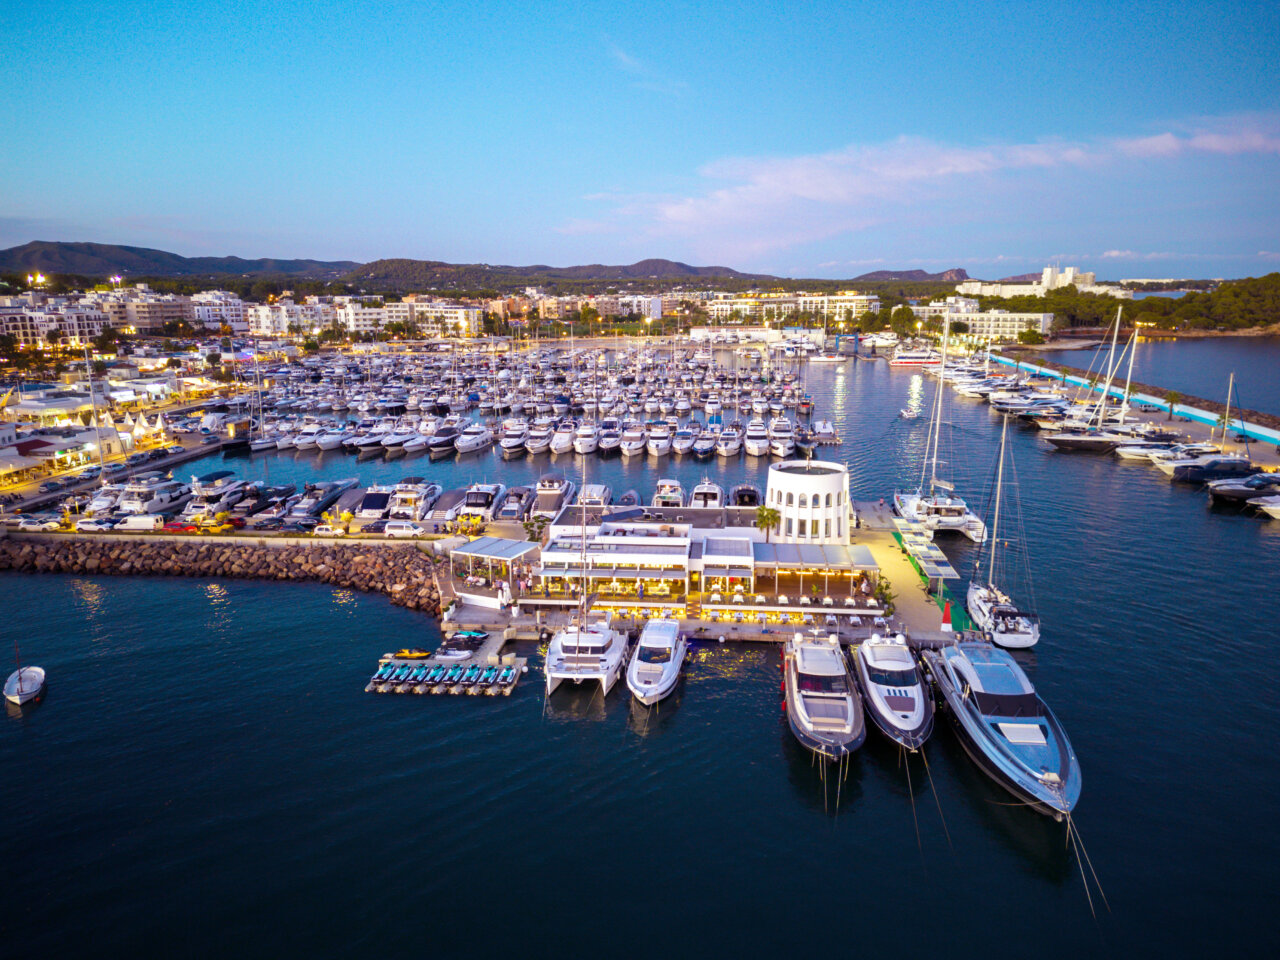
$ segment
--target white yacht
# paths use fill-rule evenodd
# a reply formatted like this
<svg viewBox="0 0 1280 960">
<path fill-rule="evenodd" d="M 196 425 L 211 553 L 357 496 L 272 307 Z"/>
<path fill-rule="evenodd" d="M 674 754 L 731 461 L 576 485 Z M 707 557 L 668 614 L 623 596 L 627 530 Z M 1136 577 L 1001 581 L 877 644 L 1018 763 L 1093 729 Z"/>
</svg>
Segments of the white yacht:
<svg viewBox="0 0 1280 960">
<path fill-rule="evenodd" d="M 334 429 L 318 435 L 315 442 L 315 446 L 320 450 L 325 451 L 332 450 L 342 446 L 344 442 L 352 436 L 351 432 L 341 429 Z"/>
<path fill-rule="evenodd" d="M 984 522 L 968 508 L 964 500 L 946 493 L 928 493 L 919 490 L 912 492 L 894 491 L 893 509 L 899 516 L 922 524 L 931 535 L 938 530 L 960 532 L 976 543 L 982 543 L 986 538 L 986 528 Z M 935 487 L 942 488 L 943 481 L 935 481 Z"/>
<path fill-rule="evenodd" d="M 549 696 L 566 680 L 579 684 L 585 681 L 599 681 L 603 694 L 607 695 L 625 667 L 628 644 L 625 634 L 612 628 L 606 619 L 574 623 L 558 631 L 551 639 L 545 663 L 546 691 Z"/>
<path fill-rule="evenodd" d="M 803 746 L 824 760 L 837 761 L 858 749 L 865 740 L 866 732 L 861 700 L 851 678 L 847 662 L 836 635 L 823 640 L 797 633 L 784 647 L 784 685 L 787 719 L 793 734 Z"/>
<path fill-rule="evenodd" d="M 501 453 L 504 458 L 511 458 L 525 454 L 525 443 L 530 431 L 527 424 L 524 420 L 514 421 L 505 421 L 502 437 L 499 443 Z"/>
<path fill-rule="evenodd" d="M 730 425 L 721 433 L 716 446 L 717 454 L 722 457 L 736 457 L 742 449 L 743 433 L 740 427 L 735 425 Z"/>
<path fill-rule="evenodd" d="M 573 449 L 579 454 L 584 455 L 594 453 L 598 449 L 600 429 L 594 422 L 584 422 L 576 429 L 573 440 Z"/>
<path fill-rule="evenodd" d="M 494 440 L 492 431 L 485 425 L 478 423 L 473 423 L 461 432 L 455 440 L 455 448 L 458 454 L 465 454 L 482 450 L 493 444 Z"/>
<path fill-rule="evenodd" d="M 757 417 L 748 422 L 743 443 L 747 454 L 753 456 L 765 456 L 769 453 L 770 438 L 768 429 L 764 421 Z"/>
<path fill-rule="evenodd" d="M 642 425 L 635 424 L 626 428 L 622 435 L 619 446 L 621 454 L 625 457 L 632 457 L 640 455 L 645 451 L 647 439 L 646 431 Z"/>
<path fill-rule="evenodd" d="M 671 452 L 672 444 L 672 432 L 670 426 L 664 422 L 657 422 L 650 425 L 646 448 L 649 454 L 655 457 L 665 456 Z"/>
<path fill-rule="evenodd" d="M 576 502 L 581 505 L 603 507 L 609 505 L 612 500 L 612 492 L 610 486 L 603 484 L 594 483 L 584 485 Z"/>
<path fill-rule="evenodd" d="M 598 451 L 602 456 L 618 452 L 622 436 L 622 429 L 619 421 L 612 417 L 607 417 L 601 421 L 600 429 L 598 437 Z"/>
<path fill-rule="evenodd" d="M 696 508 L 719 508 L 725 506 L 725 496 L 723 487 L 709 480 L 709 478 L 704 478 L 702 482 L 695 486 L 690 497 L 689 506 Z"/>
<path fill-rule="evenodd" d="M 681 507 L 685 506 L 683 487 L 677 479 L 660 479 L 657 483 L 656 490 L 651 502 L 652 507 Z"/>
<path fill-rule="evenodd" d="M 784 417 L 775 417 L 769 425 L 770 442 L 769 449 L 771 455 L 776 458 L 787 459 L 793 456 L 795 452 L 794 430 L 790 420 Z"/>
<path fill-rule="evenodd" d="M 432 506 L 442 493 L 442 487 L 436 483 L 428 483 L 417 477 L 407 478 L 394 486 L 388 504 L 387 518 L 417 521 L 423 519 L 430 511 Z"/>
<path fill-rule="evenodd" d="M 551 443 L 553 432 L 553 428 L 550 422 L 539 420 L 532 425 L 524 442 L 525 448 L 530 454 L 538 454 L 547 452 Z"/>
<path fill-rule="evenodd" d="M 192 497 L 181 512 L 181 518 L 189 520 L 214 518 L 218 513 L 229 511 L 244 495 L 245 482 L 236 480 L 232 471 L 216 471 L 202 477 L 192 479 L 191 486 Z"/>
<path fill-rule="evenodd" d="M 548 473 L 541 477 L 536 486 L 533 516 L 553 519 L 558 515 L 565 504 L 569 503 L 576 489 L 576 485 L 567 478 Z"/>
<path fill-rule="evenodd" d="M 680 633 L 678 620 L 656 619 L 647 622 L 640 636 L 638 644 L 627 668 L 627 686 L 636 699 L 647 706 L 656 703 L 671 693 L 678 682 L 687 650 L 687 642 Z"/>
<path fill-rule="evenodd" d="M 675 431 L 671 439 L 671 453 L 682 456 L 691 451 L 697 439 L 698 435 L 692 427 L 684 427 Z"/>
<path fill-rule="evenodd" d="M 154 514 L 175 511 L 192 499 L 192 492 L 189 486 L 178 481 L 159 477 L 143 480 L 137 478 L 126 485 L 117 507 L 120 512 L 131 514 Z"/>
<path fill-rule="evenodd" d="M 892 635 L 882 638 L 874 634 L 857 646 L 853 653 L 856 675 L 863 693 L 865 707 L 872 720 L 885 735 L 910 750 L 918 750 L 932 733 L 934 715 L 932 694 L 925 684 L 915 659 L 903 635 Z"/>
<path fill-rule="evenodd" d="M 556 427 L 550 442 L 550 453 L 555 454 L 566 453 L 573 449 L 576 429 L 572 421 L 566 420 Z"/>
<path fill-rule="evenodd" d="M 487 521 L 492 519 L 495 506 L 506 489 L 505 485 L 494 483 L 478 483 L 470 486 L 466 491 L 463 502 L 457 512 L 459 516 L 477 516 Z"/>
</svg>

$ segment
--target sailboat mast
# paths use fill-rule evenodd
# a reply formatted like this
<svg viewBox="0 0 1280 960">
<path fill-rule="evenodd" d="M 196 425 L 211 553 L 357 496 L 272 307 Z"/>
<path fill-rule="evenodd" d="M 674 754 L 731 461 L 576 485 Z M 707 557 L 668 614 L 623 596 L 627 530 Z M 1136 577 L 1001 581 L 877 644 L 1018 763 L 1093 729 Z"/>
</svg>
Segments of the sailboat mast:
<svg viewBox="0 0 1280 960">
<path fill-rule="evenodd" d="M 930 487 L 931 493 L 936 479 L 936 470 L 942 418 L 942 396 L 945 385 L 945 376 L 947 356 L 949 341 L 949 314 L 944 314 L 944 327 L 941 364 L 937 376 L 937 398 L 935 414 L 936 421 L 933 439 L 933 447 L 930 465 Z"/>
<path fill-rule="evenodd" d="M 1118 307 L 1113 334 L 1112 344 L 1108 364 L 1107 378 L 1102 392 L 1097 419 L 1097 428 L 1102 428 L 1105 418 L 1107 400 L 1117 364 L 1115 357 L 1115 351 L 1118 341 L 1118 335 L 1121 319 L 1122 307 Z"/>
<path fill-rule="evenodd" d="M 1008 418 L 1008 414 L 1004 414 L 1003 418 L 998 467 L 994 515 L 991 540 L 991 552 L 989 560 L 988 579 L 988 584 L 994 587 L 996 556 L 999 541 L 998 537 L 1003 478 Z"/>
<path fill-rule="evenodd" d="M 1229 374 L 1229 382 L 1223 419 L 1222 445 L 1225 451 L 1227 438 L 1227 432 L 1230 416 L 1232 391 L 1234 386 L 1234 370 Z"/>
<path fill-rule="evenodd" d="M 1123 425 L 1123 419 L 1128 413 L 1134 361 L 1136 355 L 1137 333 L 1136 325 L 1128 347 L 1129 353 L 1129 359 L 1126 377 L 1126 383 L 1121 408 L 1121 420 Z"/>
</svg>

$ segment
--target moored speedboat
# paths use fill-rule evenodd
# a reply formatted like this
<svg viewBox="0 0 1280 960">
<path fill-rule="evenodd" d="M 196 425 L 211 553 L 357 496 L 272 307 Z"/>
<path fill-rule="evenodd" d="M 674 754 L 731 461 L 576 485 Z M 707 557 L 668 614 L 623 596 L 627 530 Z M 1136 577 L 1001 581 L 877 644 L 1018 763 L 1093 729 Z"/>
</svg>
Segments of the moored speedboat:
<svg viewBox="0 0 1280 960">
<path fill-rule="evenodd" d="M 857 677 L 863 694 L 866 709 L 875 725 L 888 737 L 910 750 L 918 750 L 930 736 L 933 726 L 933 702 L 914 657 L 903 636 L 899 635 L 882 638 L 874 635 L 856 647 L 853 654 Z"/>
<path fill-rule="evenodd" d="M 649 621 L 643 629 L 636 649 L 627 668 L 627 685 L 634 696 L 644 705 L 651 705 L 668 696 L 677 685 L 688 645 L 679 632 L 679 621 L 660 619 Z"/>
<path fill-rule="evenodd" d="M 793 734 L 804 747 L 825 760 L 836 761 L 858 749 L 865 740 L 866 732 L 861 700 L 850 676 L 848 665 L 837 639 L 833 636 L 828 640 L 807 638 L 797 632 L 784 648 L 784 683 L 787 719 Z"/>
<path fill-rule="evenodd" d="M 1011 655 L 986 642 L 963 642 L 922 654 L 933 680 L 952 717 L 964 749 L 983 772 L 1031 808 L 1060 820 L 1071 812 L 1080 797 L 1082 779 L 1079 764 L 1063 728 Z"/>
</svg>

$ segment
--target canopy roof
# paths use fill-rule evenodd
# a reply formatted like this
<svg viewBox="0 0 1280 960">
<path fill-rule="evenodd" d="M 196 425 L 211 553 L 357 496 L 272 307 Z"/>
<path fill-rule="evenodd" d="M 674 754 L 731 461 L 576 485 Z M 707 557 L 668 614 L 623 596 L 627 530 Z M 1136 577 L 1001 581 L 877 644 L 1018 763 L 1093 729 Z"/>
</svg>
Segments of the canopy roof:
<svg viewBox="0 0 1280 960">
<path fill-rule="evenodd" d="M 878 565 L 874 560 L 868 548 L 863 545 L 848 546 L 832 544 L 820 545 L 815 544 L 753 543 L 754 564 L 758 568 L 805 569 L 878 570 Z"/>
<path fill-rule="evenodd" d="M 499 561 L 509 561 L 521 558 L 527 554 L 538 550 L 538 544 L 530 541 L 521 541 L 492 537 L 483 537 L 454 548 L 450 556 Z"/>
</svg>

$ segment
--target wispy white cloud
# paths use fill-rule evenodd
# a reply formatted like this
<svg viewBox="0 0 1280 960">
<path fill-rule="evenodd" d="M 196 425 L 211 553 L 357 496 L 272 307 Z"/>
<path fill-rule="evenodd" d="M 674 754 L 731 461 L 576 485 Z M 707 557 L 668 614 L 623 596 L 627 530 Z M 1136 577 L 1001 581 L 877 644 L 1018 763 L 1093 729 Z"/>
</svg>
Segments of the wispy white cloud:
<svg viewBox="0 0 1280 960">
<path fill-rule="evenodd" d="M 666 75 L 649 63 L 631 54 L 616 43 L 606 39 L 607 48 L 610 56 L 619 70 L 634 77 L 630 86 L 635 89 L 658 93 L 668 96 L 680 96 L 690 88 L 687 82 Z"/>
<path fill-rule="evenodd" d="M 614 208 L 605 216 L 652 240 L 679 240 L 704 257 L 750 259 L 831 237 L 857 233 L 919 211 L 922 217 L 940 203 L 960 197 L 972 212 L 999 198 L 1015 179 L 1080 170 L 1095 178 L 1136 169 L 1134 163 L 1183 156 L 1280 154 L 1280 114 L 1205 119 L 1194 125 L 1141 136 L 1083 141 L 1048 139 L 1032 142 L 965 146 L 906 136 L 885 142 L 850 145 L 838 150 L 799 156 L 726 157 L 706 164 L 698 172 L 708 187 L 682 196 L 613 197 Z M 1167 255 L 1114 250 L 1102 255 L 1106 259 L 1161 259 Z M 1057 183 L 1045 179 L 1044 189 L 1053 189 Z"/>
</svg>

